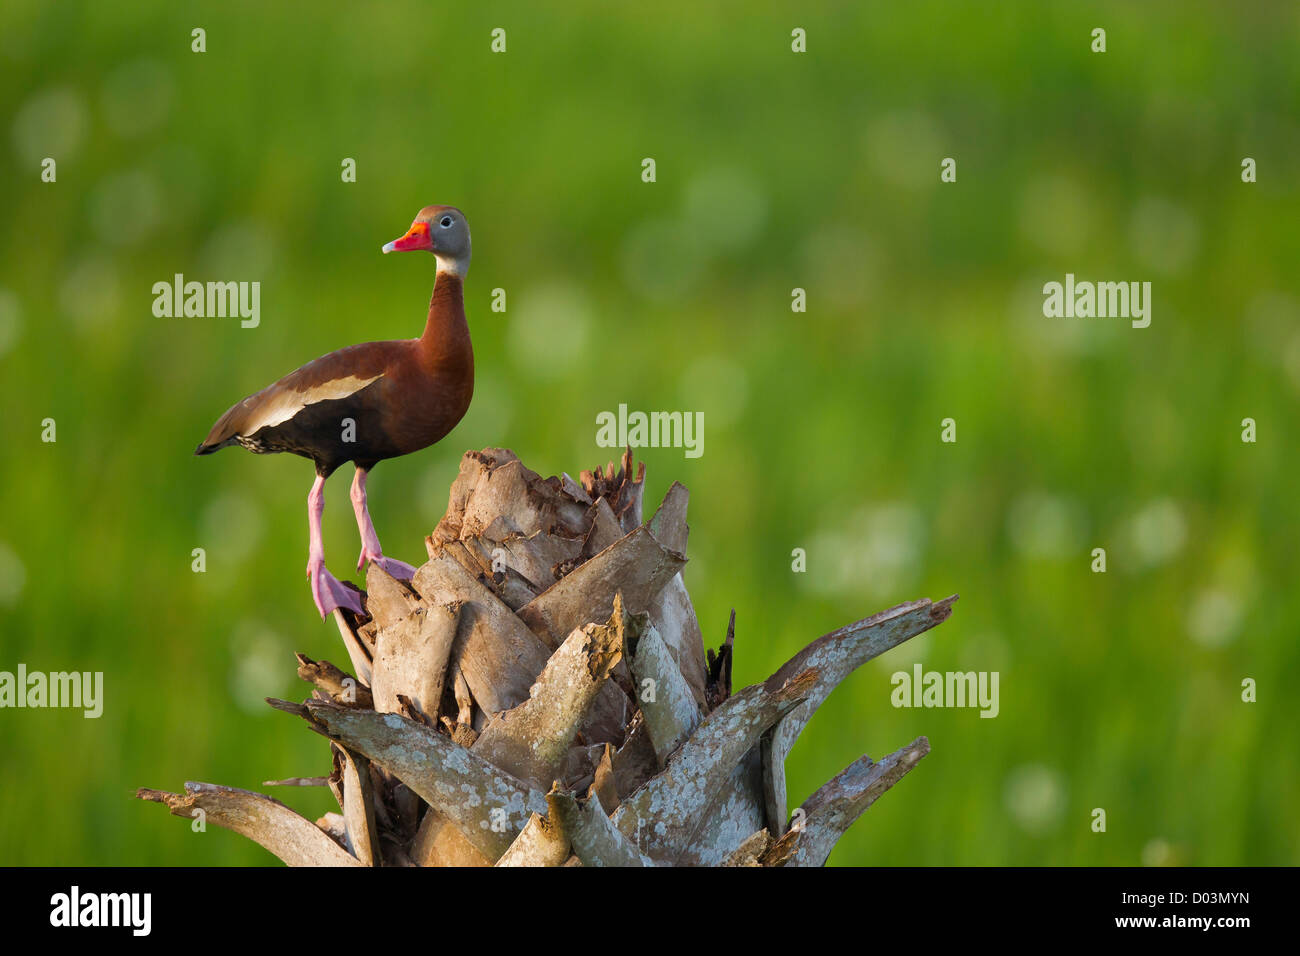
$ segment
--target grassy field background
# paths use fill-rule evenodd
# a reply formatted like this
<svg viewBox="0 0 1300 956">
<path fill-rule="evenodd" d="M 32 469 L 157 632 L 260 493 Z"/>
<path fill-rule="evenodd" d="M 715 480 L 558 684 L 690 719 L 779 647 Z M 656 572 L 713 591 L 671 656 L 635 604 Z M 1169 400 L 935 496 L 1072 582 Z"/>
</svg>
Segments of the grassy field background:
<svg viewBox="0 0 1300 956">
<path fill-rule="evenodd" d="M 387 553 L 418 561 L 464 449 L 506 445 L 542 475 L 590 468 L 613 455 L 595 444 L 596 413 L 618 408 L 704 412 L 704 456 L 647 449 L 649 500 L 679 479 L 692 490 L 689 586 L 710 646 L 737 609 L 737 684 L 761 680 L 816 635 L 904 600 L 962 594 L 951 621 L 853 674 L 815 717 L 789 761 L 791 805 L 865 751 L 879 757 L 926 733 L 934 752 L 852 829 L 832 864 L 1294 864 L 1300 861 L 1300 676 L 1296 406 L 1300 395 L 1299 15 L 1294 4 L 780 4 L 532 5 L 6 2 L 0 12 L 0 386 L 4 467 L 0 469 L 0 669 L 104 671 L 105 713 L 0 710 L 0 864 L 271 864 L 270 855 L 224 830 L 199 834 L 131 794 L 200 779 L 259 790 L 262 780 L 327 771 L 325 744 L 261 698 L 304 696 L 292 652 L 343 660 L 334 625 L 316 620 L 304 576 L 309 464 L 298 458 L 190 454 L 225 407 L 316 355 L 354 342 L 419 334 L 434 272 L 428 257 L 379 255 L 425 203 L 458 204 L 472 223 L 475 256 L 466 291 L 479 379 L 470 415 L 441 445 L 375 470 L 370 503 Z M 919 661 L 929 670 L 997 670 L 1001 713 L 892 708 L 890 675 Z M 1152 323 L 1043 317 L 1041 286 L 1064 278 L 1153 282 Z M 153 316 L 151 286 L 174 276 L 261 282 L 261 323 Z M 328 488 L 326 555 L 342 577 L 358 545 L 341 475 Z M 324 791 L 276 793 L 313 818 L 333 807 Z M 942 158 L 957 159 L 957 182 L 940 183 Z M 1242 158 L 1258 162 L 1258 183 L 1241 182 Z M 40 181 L 42 158 L 57 159 L 57 182 Z M 1107 549 L 1107 573 L 1090 571 L 1094 547 Z M 806 289 L 807 312 L 791 312 L 791 289 Z M 791 52 L 793 28 L 807 30 L 807 53 Z M 206 53 L 191 52 L 192 28 L 206 29 Z M 1091 52 L 1093 28 L 1107 30 L 1107 52 Z M 940 442 L 940 421 L 952 417 L 958 441 Z M 195 547 L 207 549 L 207 572 L 190 571 Z M 641 182 L 643 158 L 656 159 L 657 182 Z M 1245 417 L 1257 421 L 1258 442 L 1240 440 Z M 1243 679 L 1257 681 L 1258 702 L 1241 701 Z M 1093 808 L 1106 809 L 1107 832 L 1091 831 Z M 508 294 L 505 314 L 489 310 L 496 287 Z M 793 549 L 807 550 L 807 572 L 792 572 Z M 506 53 L 489 50 L 496 27 L 506 29 Z"/>
</svg>

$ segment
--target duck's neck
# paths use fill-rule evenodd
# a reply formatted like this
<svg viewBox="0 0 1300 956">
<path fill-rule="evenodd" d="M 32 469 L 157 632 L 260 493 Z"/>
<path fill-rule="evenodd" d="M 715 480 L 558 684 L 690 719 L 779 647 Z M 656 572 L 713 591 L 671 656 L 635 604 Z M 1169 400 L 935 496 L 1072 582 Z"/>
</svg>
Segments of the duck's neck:
<svg viewBox="0 0 1300 956">
<path fill-rule="evenodd" d="M 464 310 L 462 275 L 455 271 L 439 268 L 431 298 L 425 329 L 418 343 L 422 357 L 430 364 L 441 364 L 448 361 L 464 361 L 467 355 L 472 356 L 469 331 Z"/>
</svg>

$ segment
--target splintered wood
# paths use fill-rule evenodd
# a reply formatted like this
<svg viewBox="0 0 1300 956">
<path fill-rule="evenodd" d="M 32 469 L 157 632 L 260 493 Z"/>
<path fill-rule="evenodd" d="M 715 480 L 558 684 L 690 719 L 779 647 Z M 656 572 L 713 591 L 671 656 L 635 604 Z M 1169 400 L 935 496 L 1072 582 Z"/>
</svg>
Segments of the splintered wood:
<svg viewBox="0 0 1300 956">
<path fill-rule="evenodd" d="M 352 671 L 298 654 L 298 675 L 313 688 L 305 702 L 267 701 L 329 739 L 329 776 L 285 778 L 267 786 L 329 786 L 341 809 L 312 822 L 270 796 L 193 782 L 180 794 L 141 789 L 138 796 L 242 834 L 293 866 L 820 866 L 856 819 L 930 750 L 924 736 L 876 763 L 865 755 L 804 801 L 794 829 L 787 818 L 784 760 L 815 709 L 860 664 L 947 619 L 955 598 L 907 603 L 825 635 L 793 657 L 765 682 L 732 692 L 735 612 L 718 650 L 707 650 L 685 582 L 688 490 L 674 482 L 650 520 L 643 521 L 644 463 L 634 472 L 630 448 L 617 465 L 543 479 L 506 449 L 466 452 L 449 494 L 447 512 L 425 540 L 429 558 L 408 582 L 370 565 L 361 617 L 339 610 L 334 615 Z"/>
</svg>

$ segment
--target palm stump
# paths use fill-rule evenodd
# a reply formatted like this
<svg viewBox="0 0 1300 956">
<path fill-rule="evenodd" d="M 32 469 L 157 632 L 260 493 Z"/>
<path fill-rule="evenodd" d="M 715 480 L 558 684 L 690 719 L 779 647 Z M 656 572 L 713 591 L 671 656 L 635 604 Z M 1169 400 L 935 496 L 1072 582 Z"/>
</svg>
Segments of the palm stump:
<svg viewBox="0 0 1300 956">
<path fill-rule="evenodd" d="M 137 796 L 242 833 L 290 865 L 496 865 L 501 866 L 822 865 L 851 823 L 930 751 L 924 736 L 878 762 L 862 756 L 801 804 L 789 825 L 784 758 L 818 706 L 857 666 L 947 619 L 954 599 L 906 603 L 824 635 L 792 658 L 765 682 L 731 692 L 734 619 L 718 652 L 707 652 L 681 572 L 686 562 L 688 491 L 675 482 L 649 521 L 642 523 L 643 463 L 634 479 L 630 451 L 615 468 L 542 479 L 504 449 L 465 454 L 445 514 L 426 542 L 429 560 L 405 583 L 372 563 L 367 573 L 363 616 L 334 612 L 353 672 L 299 655 L 298 674 L 316 688 L 305 702 L 268 701 L 331 740 L 331 774 L 275 783 L 330 786 L 341 810 L 313 823 L 277 800 L 246 790 L 192 782 L 179 794 L 142 789 Z"/>
</svg>

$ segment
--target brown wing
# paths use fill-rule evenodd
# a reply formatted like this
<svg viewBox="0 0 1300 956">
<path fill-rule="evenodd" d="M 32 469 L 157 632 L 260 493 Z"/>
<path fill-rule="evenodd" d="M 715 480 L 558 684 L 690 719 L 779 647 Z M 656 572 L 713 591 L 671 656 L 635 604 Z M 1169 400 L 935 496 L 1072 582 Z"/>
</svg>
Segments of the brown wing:
<svg viewBox="0 0 1300 956">
<path fill-rule="evenodd" d="M 313 405 L 348 398 L 380 379 L 392 368 L 409 346 L 408 342 L 392 341 L 355 345 L 321 356 L 233 406 L 217 420 L 204 441 L 196 448 L 196 454 L 207 454 L 243 439 L 249 439 L 260 431 L 288 423 Z"/>
</svg>

